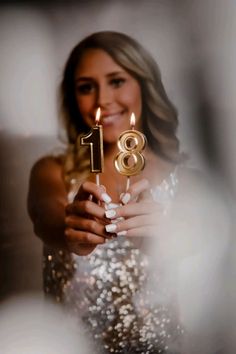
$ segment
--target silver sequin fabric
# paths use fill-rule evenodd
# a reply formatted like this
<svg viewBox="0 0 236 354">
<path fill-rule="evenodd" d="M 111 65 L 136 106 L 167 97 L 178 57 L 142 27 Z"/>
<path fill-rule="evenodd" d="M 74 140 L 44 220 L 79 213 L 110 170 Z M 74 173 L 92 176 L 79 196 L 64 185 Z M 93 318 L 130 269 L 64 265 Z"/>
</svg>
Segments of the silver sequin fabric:
<svg viewBox="0 0 236 354">
<path fill-rule="evenodd" d="M 126 354 L 141 353 L 145 354 L 160 353 L 181 353 L 175 348 L 179 348 L 183 331 L 179 322 L 175 306 L 174 295 L 168 292 L 168 287 L 163 287 L 158 270 L 150 273 L 148 256 L 134 246 L 132 242 L 124 237 L 117 237 L 104 244 L 99 246 L 88 256 L 77 256 L 61 251 L 50 250 L 45 248 L 44 253 L 44 289 L 46 293 L 51 295 L 82 320 L 85 326 L 86 334 L 90 336 L 92 341 L 96 343 L 97 353 L 121 353 Z M 166 299 L 162 302 L 153 304 L 150 300 L 156 294 L 151 291 L 158 291 L 158 298 Z M 152 289 L 146 286 L 148 281 L 155 285 Z M 165 192 L 166 187 L 164 182 Z"/>
</svg>

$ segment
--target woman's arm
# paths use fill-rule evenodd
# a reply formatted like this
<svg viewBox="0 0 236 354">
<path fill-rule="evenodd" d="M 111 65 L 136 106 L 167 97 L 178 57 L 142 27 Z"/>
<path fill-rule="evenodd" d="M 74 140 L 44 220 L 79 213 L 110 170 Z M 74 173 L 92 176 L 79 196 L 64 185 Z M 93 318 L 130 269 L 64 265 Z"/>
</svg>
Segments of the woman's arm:
<svg viewBox="0 0 236 354">
<path fill-rule="evenodd" d="M 28 197 L 28 211 L 31 219 L 34 225 L 34 232 L 39 237 L 47 244 L 54 247 L 65 248 L 66 244 L 64 233 L 65 229 L 65 208 L 67 204 L 67 194 L 62 172 L 62 167 L 60 163 L 56 158 L 50 157 L 46 157 L 39 160 L 32 168 L 30 177 Z"/>
<path fill-rule="evenodd" d="M 34 165 L 31 172 L 28 199 L 28 211 L 32 221 L 33 221 L 35 234 L 41 238 L 45 243 L 53 247 L 64 248 L 79 255 L 86 255 L 92 252 L 98 244 L 104 243 L 106 238 L 111 237 L 111 234 L 107 234 L 105 230 L 105 211 L 103 206 L 98 204 L 96 201 L 105 202 L 110 202 L 110 198 L 105 192 L 104 187 L 95 184 L 91 182 L 84 182 L 81 186 L 73 202 L 68 204 L 67 197 L 67 193 L 63 177 L 61 164 L 57 159 L 48 157 L 40 160 Z M 94 197 L 95 201 L 90 200 L 90 195 Z"/>
</svg>

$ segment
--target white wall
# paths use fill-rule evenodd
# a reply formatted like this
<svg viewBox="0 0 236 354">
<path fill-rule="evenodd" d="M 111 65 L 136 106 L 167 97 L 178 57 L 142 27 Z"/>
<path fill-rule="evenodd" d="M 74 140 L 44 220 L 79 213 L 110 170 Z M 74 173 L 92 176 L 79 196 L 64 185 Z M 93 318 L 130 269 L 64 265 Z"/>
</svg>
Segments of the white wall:
<svg viewBox="0 0 236 354">
<path fill-rule="evenodd" d="M 204 79 L 207 87 L 206 98 L 210 103 L 214 110 L 214 133 L 216 141 L 216 146 L 224 173 L 227 176 L 228 184 L 236 194 L 236 158 L 235 160 L 236 144 L 235 134 L 236 128 L 236 101 L 235 97 L 236 87 L 236 47 L 235 43 L 236 33 L 236 4 L 235 0 L 216 0 L 196 1 L 186 1 L 186 7 L 182 6 L 188 14 L 188 20 L 189 42 L 192 52 L 192 65 L 195 66 L 199 64 L 204 68 Z"/>
<path fill-rule="evenodd" d="M 57 127 L 55 96 L 55 54 L 53 48 L 54 43 L 50 24 L 43 13 L 36 9 L 24 6 L 15 7 L 2 8 L 0 14 L 0 81 L 0 132 L 4 131 L 29 136 L 37 134 L 55 134 Z"/>
</svg>

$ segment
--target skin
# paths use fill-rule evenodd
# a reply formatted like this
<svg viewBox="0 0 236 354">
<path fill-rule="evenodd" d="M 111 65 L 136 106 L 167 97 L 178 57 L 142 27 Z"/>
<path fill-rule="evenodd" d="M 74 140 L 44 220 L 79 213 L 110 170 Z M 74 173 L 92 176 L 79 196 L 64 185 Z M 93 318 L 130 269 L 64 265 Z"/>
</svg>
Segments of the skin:
<svg viewBox="0 0 236 354">
<path fill-rule="evenodd" d="M 141 92 L 139 84 L 132 76 L 115 62 L 105 51 L 97 49 L 90 49 L 85 52 L 76 71 L 75 77 L 76 97 L 79 109 L 84 120 L 89 127 L 93 126 L 95 121 L 95 114 L 98 107 L 101 107 L 101 123 L 103 126 L 103 134 L 104 142 L 110 145 L 115 145 L 120 134 L 125 130 L 130 129 L 130 117 L 133 111 L 135 115 L 138 123 L 140 119 L 142 107 L 141 96 Z"/>
<path fill-rule="evenodd" d="M 161 171 L 157 176 L 155 183 L 170 171 L 173 167 L 159 159 L 147 147 L 145 151 L 146 165 L 144 172 L 133 178 L 131 186 L 127 192 L 130 200 L 116 210 L 115 218 L 123 216 L 124 220 L 117 223 L 115 233 L 107 232 L 105 227 L 114 217 L 110 218 L 106 216 L 104 193 L 108 194 L 114 202 L 123 203 L 119 193 L 125 190 L 126 179 L 115 171 L 113 163 L 114 156 L 117 152 L 117 140 L 122 131 L 130 129 L 130 114 L 135 112 L 136 120 L 135 128 L 139 130 L 142 108 L 141 90 L 137 80 L 121 67 L 103 50 L 95 49 L 89 49 L 84 54 L 77 68 L 75 75 L 75 88 L 78 107 L 85 122 L 90 127 L 94 125 L 96 109 L 101 107 L 101 123 L 103 127 L 103 134 L 105 149 L 105 173 L 101 174 L 101 182 L 105 187 L 96 185 L 93 180 L 88 180 L 82 184 L 73 202 L 68 204 L 67 193 L 62 173 L 62 164 L 53 158 L 41 159 L 34 167 L 31 174 L 28 202 L 29 213 L 34 223 L 35 233 L 46 243 L 58 247 L 63 247 L 79 255 L 86 255 L 92 252 L 97 246 L 116 236 L 116 232 L 124 231 L 128 237 L 138 240 L 141 236 L 154 234 L 157 224 L 157 215 L 161 212 L 156 203 L 151 200 L 148 192 L 153 171 L 153 164 L 157 165 L 157 171 Z M 120 191 L 116 189 L 120 185 Z"/>
</svg>

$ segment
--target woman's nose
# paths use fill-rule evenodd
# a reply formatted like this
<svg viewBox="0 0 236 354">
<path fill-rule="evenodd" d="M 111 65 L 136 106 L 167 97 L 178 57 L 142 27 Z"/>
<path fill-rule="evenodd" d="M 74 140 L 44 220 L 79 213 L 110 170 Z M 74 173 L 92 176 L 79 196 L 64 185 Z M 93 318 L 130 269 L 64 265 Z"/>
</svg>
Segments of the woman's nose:
<svg viewBox="0 0 236 354">
<path fill-rule="evenodd" d="M 112 91 L 110 87 L 106 85 L 100 85 L 97 92 L 97 102 L 98 106 L 99 106 L 103 107 L 108 105 L 112 102 L 113 96 Z"/>
</svg>

